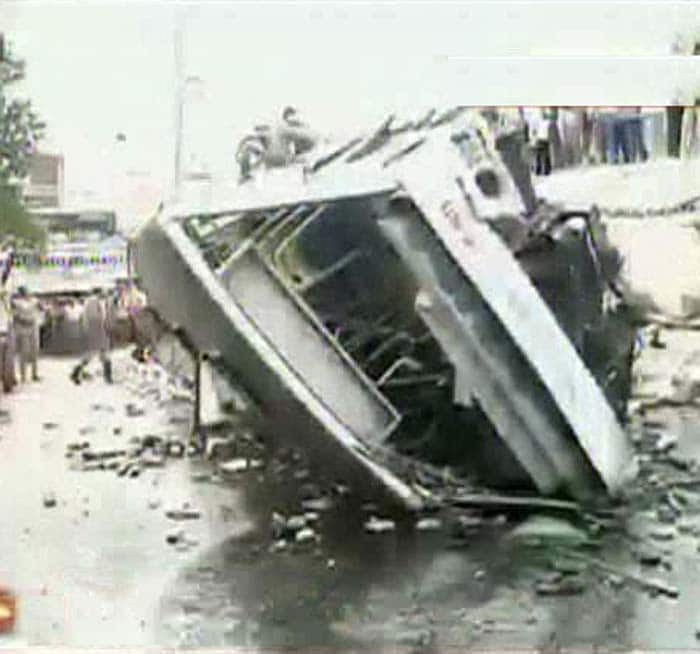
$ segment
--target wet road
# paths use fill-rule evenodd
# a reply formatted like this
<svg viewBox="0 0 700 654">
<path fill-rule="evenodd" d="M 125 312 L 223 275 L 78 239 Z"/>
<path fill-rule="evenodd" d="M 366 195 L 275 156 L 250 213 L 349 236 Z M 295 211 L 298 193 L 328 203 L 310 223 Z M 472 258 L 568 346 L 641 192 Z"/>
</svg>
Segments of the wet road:
<svg viewBox="0 0 700 654">
<path fill-rule="evenodd" d="M 365 499 L 357 488 L 348 495 L 329 494 L 331 507 L 320 511 L 315 526 L 321 541 L 288 545 L 284 551 L 271 552 L 270 520 L 273 510 L 288 516 L 302 511 L 301 499 L 331 486 L 329 480 L 306 478 L 304 461 L 267 457 L 265 467 L 226 478 L 212 475 L 214 462 L 171 458 L 163 468 L 146 468 L 137 478 L 119 477 L 114 470 L 74 471 L 65 455 L 68 442 L 88 440 L 97 448 L 121 448 L 131 437 L 152 434 L 184 435 L 188 425 L 171 419 L 187 416 L 187 405 L 149 400 L 143 416 L 129 417 L 124 408 L 137 397 L 123 384 L 110 387 L 97 378 L 77 387 L 68 381 L 72 360 L 48 359 L 42 362 L 43 380 L 4 398 L 13 420 L 0 431 L 0 511 L 0 584 L 14 587 L 21 600 L 16 634 L 0 637 L 0 645 L 38 645 L 78 647 L 225 647 L 251 652 L 283 647 L 354 652 L 448 652 L 479 649 L 555 651 L 555 645 L 578 650 L 695 648 L 700 590 L 696 534 L 674 531 L 673 539 L 662 543 L 671 569 L 643 569 L 633 559 L 629 539 L 607 531 L 594 555 L 629 572 L 661 579 L 679 589 L 679 598 L 652 597 L 608 574 L 584 572 L 585 592 L 570 596 L 538 597 L 534 583 L 548 572 L 553 550 L 528 548 L 511 536 L 517 521 L 486 515 L 479 529 L 455 539 L 450 532 L 451 516 L 439 532 L 418 532 L 412 520 L 398 521 L 396 532 L 365 534 L 362 524 L 370 514 L 382 515 L 382 508 L 359 508 Z M 686 455 L 696 455 L 698 410 L 685 407 L 646 415 L 680 437 L 679 449 Z M 668 371 L 664 361 L 700 346 L 700 338 L 688 333 L 670 337 L 668 350 L 651 352 L 644 364 L 645 384 Z M 639 510 L 630 519 L 629 533 L 643 533 L 660 527 L 655 512 Z M 202 512 L 201 518 L 174 523 L 164 512 L 186 503 Z M 180 548 L 166 543 L 166 535 L 179 528 L 197 543 Z M 700 503 L 691 492 L 683 521 L 700 525 Z M 45 508 L 42 497 L 49 492 L 56 495 L 56 507 Z"/>
</svg>

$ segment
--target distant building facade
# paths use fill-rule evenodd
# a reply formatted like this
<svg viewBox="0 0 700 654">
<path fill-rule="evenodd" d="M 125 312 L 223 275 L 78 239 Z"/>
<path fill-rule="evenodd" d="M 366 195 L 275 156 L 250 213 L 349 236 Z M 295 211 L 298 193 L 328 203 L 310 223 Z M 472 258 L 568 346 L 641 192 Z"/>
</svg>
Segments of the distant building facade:
<svg viewBox="0 0 700 654">
<path fill-rule="evenodd" d="M 27 208 L 49 208 L 62 206 L 64 199 L 64 160 L 62 155 L 42 153 L 37 153 L 32 157 L 24 188 L 24 200 Z"/>
</svg>

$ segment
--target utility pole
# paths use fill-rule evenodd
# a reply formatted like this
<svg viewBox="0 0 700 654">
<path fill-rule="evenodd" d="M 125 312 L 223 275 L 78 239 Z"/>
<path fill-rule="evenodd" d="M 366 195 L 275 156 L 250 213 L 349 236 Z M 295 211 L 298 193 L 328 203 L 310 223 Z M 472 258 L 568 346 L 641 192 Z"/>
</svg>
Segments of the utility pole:
<svg viewBox="0 0 700 654">
<path fill-rule="evenodd" d="M 182 173 L 182 151 L 183 129 L 184 97 L 183 52 L 183 33 L 182 24 L 178 17 L 175 29 L 174 40 L 175 70 L 176 98 L 175 152 L 174 169 L 174 190 L 176 201 L 180 196 Z"/>
</svg>

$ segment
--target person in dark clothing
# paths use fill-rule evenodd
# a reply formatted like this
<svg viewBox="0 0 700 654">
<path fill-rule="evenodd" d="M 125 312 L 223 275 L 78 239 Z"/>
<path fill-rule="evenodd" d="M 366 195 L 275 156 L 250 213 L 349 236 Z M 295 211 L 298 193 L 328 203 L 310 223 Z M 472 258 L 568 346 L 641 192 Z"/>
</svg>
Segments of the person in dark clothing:
<svg viewBox="0 0 700 654">
<path fill-rule="evenodd" d="M 666 108 L 667 120 L 668 155 L 676 158 L 680 156 L 681 136 L 681 129 L 684 110 L 683 106 L 671 106 Z"/>
<path fill-rule="evenodd" d="M 648 158 L 648 151 L 644 142 L 643 127 L 643 120 L 640 107 L 635 107 L 634 114 L 627 122 L 627 128 L 628 152 L 631 161 L 638 161 L 645 162 Z"/>
</svg>

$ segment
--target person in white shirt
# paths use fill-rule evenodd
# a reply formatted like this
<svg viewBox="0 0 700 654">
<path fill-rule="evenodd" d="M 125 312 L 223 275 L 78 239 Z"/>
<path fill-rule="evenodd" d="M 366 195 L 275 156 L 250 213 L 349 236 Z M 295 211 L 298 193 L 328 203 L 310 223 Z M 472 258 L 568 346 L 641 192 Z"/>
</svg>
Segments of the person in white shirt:
<svg viewBox="0 0 700 654">
<path fill-rule="evenodd" d="M 41 321 L 41 306 L 37 299 L 31 296 L 25 287 L 20 287 L 12 303 L 13 315 L 13 323 L 20 366 L 20 378 L 22 383 L 26 382 L 27 367 L 30 367 L 33 381 L 39 381 L 38 369 L 39 347 L 39 333 Z"/>
<path fill-rule="evenodd" d="M 529 133 L 534 152 L 534 171 L 536 175 L 550 175 L 552 168 L 552 162 L 550 138 L 550 122 L 544 110 L 530 114 L 529 127 Z"/>
</svg>

